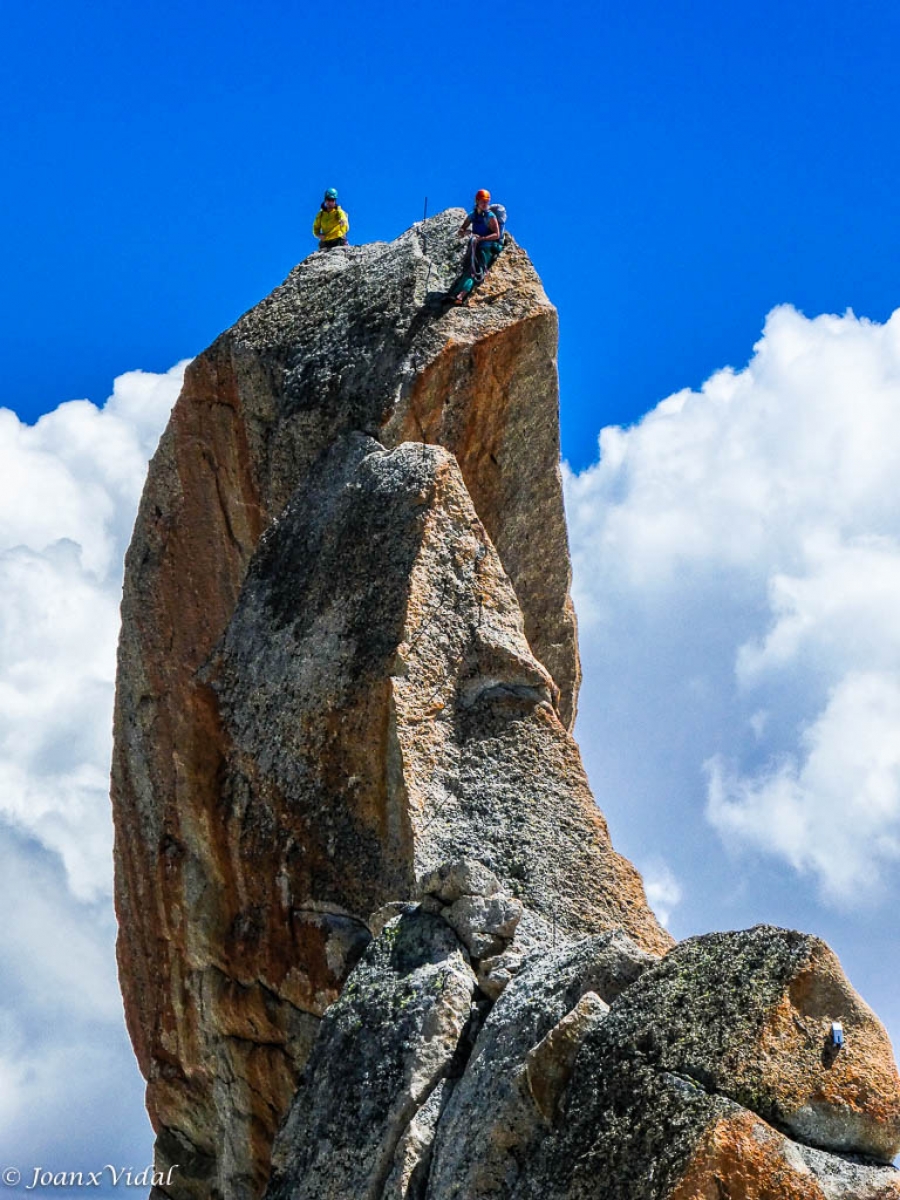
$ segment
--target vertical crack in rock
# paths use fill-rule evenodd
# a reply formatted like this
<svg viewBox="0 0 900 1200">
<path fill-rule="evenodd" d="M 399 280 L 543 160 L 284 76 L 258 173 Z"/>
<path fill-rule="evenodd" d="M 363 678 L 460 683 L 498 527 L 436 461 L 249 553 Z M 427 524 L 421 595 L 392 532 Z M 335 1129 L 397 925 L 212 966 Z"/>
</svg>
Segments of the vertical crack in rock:
<svg viewBox="0 0 900 1200">
<path fill-rule="evenodd" d="M 454 1091 L 437 1130 L 428 1197 L 467 1197 L 526 1194 L 531 1161 L 540 1157 L 540 1147 L 553 1132 L 538 1098 L 554 1093 L 554 1108 L 560 1103 L 566 1088 L 553 1068 L 559 1066 L 559 1056 L 540 1052 L 587 996 L 593 996 L 598 1008 L 614 1000 L 656 960 L 618 931 L 554 949 L 544 946 L 532 953 L 492 1009 L 478 1037 L 468 1069 Z M 573 1068 L 571 1061 L 560 1074 L 568 1078 Z"/>
<path fill-rule="evenodd" d="M 390 922 L 348 982 L 340 999 L 329 1009 L 289 1115 L 273 1150 L 273 1178 L 266 1195 L 269 1200 L 382 1200 L 386 1187 L 398 1188 L 403 1171 L 395 1158 L 417 1115 L 426 1108 L 437 1087 L 451 1075 L 470 1022 L 477 982 L 459 942 L 441 918 L 411 911 Z"/>
</svg>

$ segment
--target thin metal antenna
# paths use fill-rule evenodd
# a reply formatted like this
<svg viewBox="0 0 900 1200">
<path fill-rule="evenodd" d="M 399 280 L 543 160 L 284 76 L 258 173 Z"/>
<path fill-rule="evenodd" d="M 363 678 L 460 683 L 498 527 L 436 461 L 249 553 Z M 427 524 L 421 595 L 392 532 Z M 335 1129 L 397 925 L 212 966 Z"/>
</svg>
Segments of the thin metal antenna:
<svg viewBox="0 0 900 1200">
<path fill-rule="evenodd" d="M 427 219 L 428 203 L 427 194 L 424 201 L 423 214 L 423 255 L 428 258 L 427 245 L 427 234 L 425 230 L 425 223 Z M 431 263 L 430 259 L 428 259 L 428 269 L 425 284 L 425 294 L 427 299 L 429 285 L 430 281 Z"/>
</svg>

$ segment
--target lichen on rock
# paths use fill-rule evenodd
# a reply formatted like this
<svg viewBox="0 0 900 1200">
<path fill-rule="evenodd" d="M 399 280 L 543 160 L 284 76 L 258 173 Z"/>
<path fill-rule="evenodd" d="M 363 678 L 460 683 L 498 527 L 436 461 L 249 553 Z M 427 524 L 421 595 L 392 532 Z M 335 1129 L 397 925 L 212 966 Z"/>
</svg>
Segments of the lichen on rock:
<svg viewBox="0 0 900 1200">
<path fill-rule="evenodd" d="M 273 1178 L 266 1193 L 268 1200 L 344 1200 L 349 1197 L 380 1199 L 387 1189 L 403 1194 L 428 1141 L 429 1114 L 423 1112 L 440 1084 L 453 1078 L 461 1046 L 478 1014 L 473 1003 L 477 983 L 460 944 L 444 921 L 421 912 L 405 913 L 388 924 L 350 977 L 339 1000 L 327 1011 L 313 1052 L 273 1152 Z"/>
</svg>

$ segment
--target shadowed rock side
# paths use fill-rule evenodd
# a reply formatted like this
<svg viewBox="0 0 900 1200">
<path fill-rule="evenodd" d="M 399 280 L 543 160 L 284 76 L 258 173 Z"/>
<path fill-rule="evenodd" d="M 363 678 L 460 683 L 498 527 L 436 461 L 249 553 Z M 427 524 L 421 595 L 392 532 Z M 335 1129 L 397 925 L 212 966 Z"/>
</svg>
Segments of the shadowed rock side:
<svg viewBox="0 0 900 1200">
<path fill-rule="evenodd" d="M 139 1042 L 147 1055 L 148 1103 L 159 1131 L 157 1161 L 162 1170 L 180 1164 L 174 1196 L 258 1196 L 265 1182 L 272 1136 L 290 1101 L 316 1019 L 332 1003 L 370 937 L 364 918 L 388 901 L 417 894 L 417 879 L 449 859 L 478 857 L 544 924 L 564 935 L 621 927 L 652 951 L 670 945 L 646 905 L 639 876 L 611 847 L 604 821 L 589 792 L 576 745 L 556 716 L 554 681 L 530 651 L 514 590 L 472 504 L 454 456 L 440 448 L 409 442 L 390 452 L 362 433 L 339 437 L 258 543 L 223 637 L 196 673 L 197 742 L 184 748 L 205 770 L 189 769 L 161 851 L 165 909 L 153 968 L 165 970 L 154 996 L 145 996 Z M 135 948 L 123 928 L 122 964 L 127 986 Z M 468 905 L 456 909 L 463 930 L 485 916 Z M 519 914 L 507 905 L 507 923 Z"/>
<path fill-rule="evenodd" d="M 415 894 L 417 878 L 450 859 L 479 857 L 540 916 L 570 933 L 622 926 L 652 950 L 670 945 L 646 905 L 639 876 L 610 846 L 605 823 L 588 789 L 576 745 L 555 716 L 552 679 L 529 650 L 513 589 L 474 509 L 453 457 L 441 449 L 408 443 L 389 453 L 364 435 L 349 435 L 332 449 L 260 544 L 225 637 L 200 676 L 214 689 L 228 743 L 222 787 L 243 800 L 237 855 L 246 864 L 252 858 L 293 897 L 311 896 L 363 916 L 390 900 Z M 260 843 L 245 832 L 265 822 Z"/>
<path fill-rule="evenodd" d="M 900 1145 L 900 1085 L 883 1028 L 852 990 L 830 950 L 816 938 L 768 927 L 689 940 L 657 963 L 619 932 L 531 951 L 492 1008 L 483 1000 L 454 1024 L 454 1038 L 418 1093 L 405 1082 L 417 1074 L 407 1056 L 436 1061 L 425 1039 L 402 1038 L 400 1045 L 385 1050 L 398 1010 L 414 994 L 420 1009 L 443 1001 L 425 986 L 419 960 L 395 954 L 394 944 L 415 945 L 414 933 L 427 918 L 413 907 L 388 926 L 351 977 L 339 1004 L 327 1015 L 290 1114 L 275 1143 L 275 1172 L 265 1200 L 766 1200 L 898 1200 L 900 1181 L 889 1161 Z M 836 1019 L 843 1019 L 848 1041 L 840 1053 L 829 1050 L 828 1029 Z M 392 1085 L 375 1105 L 367 1102 L 380 1063 Z M 353 1156 L 365 1144 L 377 1145 L 384 1156 L 376 1172 L 374 1156 Z M 349 1029 L 366 1029 L 358 1039 L 345 1038 Z"/>
<path fill-rule="evenodd" d="M 280 1140 L 286 1151 L 284 1164 L 276 1152 L 269 1200 L 343 1200 L 348 1197 L 378 1200 L 386 1193 L 401 1195 L 412 1179 L 423 1175 L 420 1162 L 413 1160 L 404 1171 L 404 1159 L 411 1157 L 403 1136 L 436 1091 L 440 1095 L 462 1066 L 471 1047 L 467 1043 L 479 1018 L 475 1000 L 477 985 L 464 948 L 444 920 L 424 913 L 414 912 L 400 916 L 373 945 L 340 998 L 327 1012 L 314 1054 Z"/>
</svg>

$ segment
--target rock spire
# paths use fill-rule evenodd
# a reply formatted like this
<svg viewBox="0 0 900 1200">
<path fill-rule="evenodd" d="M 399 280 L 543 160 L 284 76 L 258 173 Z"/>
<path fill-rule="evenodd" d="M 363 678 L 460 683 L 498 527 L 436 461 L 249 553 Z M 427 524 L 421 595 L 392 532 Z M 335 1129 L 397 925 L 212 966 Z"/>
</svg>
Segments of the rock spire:
<svg viewBox="0 0 900 1200">
<path fill-rule="evenodd" d="M 172 1181 L 154 1189 L 153 1200 L 474 1200 L 502 1197 L 625 1200 L 883 1200 L 900 1195 L 890 1158 L 900 1147 L 900 1083 L 884 1031 L 818 939 L 769 927 L 673 943 L 648 908 L 639 875 L 613 848 L 572 738 L 579 672 L 560 478 L 555 314 L 525 253 L 511 241 L 465 310 L 435 304 L 459 265 L 458 211 L 423 222 L 394 241 L 313 255 L 193 362 L 148 476 L 126 564 L 112 771 L 119 965 L 127 1017 L 157 1134 L 156 1167 Z M 842 1049 L 827 1040 L 834 1021 L 847 1031 Z"/>
<path fill-rule="evenodd" d="M 558 936 L 621 927 L 650 950 L 666 948 L 634 869 L 613 851 L 570 735 L 579 676 L 559 466 L 556 316 L 525 253 L 511 242 L 470 309 L 435 311 L 428 295 L 448 285 L 460 252 L 451 211 L 390 242 L 311 256 L 276 290 L 194 361 L 151 466 L 126 564 L 116 708 L 113 777 L 120 971 L 129 1027 L 144 1074 L 160 1164 L 181 1163 L 178 1196 L 258 1196 L 266 1179 L 270 1143 L 291 1100 L 321 1018 L 370 940 L 368 916 L 385 903 L 415 896 L 419 878 L 446 861 L 477 857 Z"/>
</svg>

